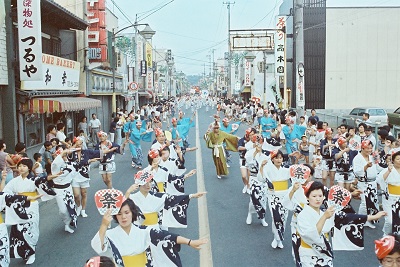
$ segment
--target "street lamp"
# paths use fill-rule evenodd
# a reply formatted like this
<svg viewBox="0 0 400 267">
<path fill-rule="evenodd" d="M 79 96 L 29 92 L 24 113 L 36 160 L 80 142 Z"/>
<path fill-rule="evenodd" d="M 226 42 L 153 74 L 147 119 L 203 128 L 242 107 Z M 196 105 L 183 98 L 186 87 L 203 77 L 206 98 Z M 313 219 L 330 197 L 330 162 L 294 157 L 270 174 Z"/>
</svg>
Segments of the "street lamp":
<svg viewBox="0 0 400 267">
<path fill-rule="evenodd" d="M 151 40 L 154 35 L 155 35 L 156 31 L 152 30 L 150 26 L 147 24 L 145 28 L 141 31 L 138 32 L 147 40 Z"/>
<path fill-rule="evenodd" d="M 147 24 L 145 28 L 141 31 L 139 31 L 139 34 L 143 36 L 145 39 L 147 41 L 143 43 L 143 55 L 146 60 L 146 52 L 147 54 L 146 47 L 146 42 L 150 43 L 151 46 L 152 44 L 151 40 L 154 35 L 155 35 L 156 31 L 152 30 L 150 26 Z M 146 77 L 143 77 L 143 84 L 144 88 L 146 87 Z M 155 92 L 153 89 L 153 102 L 155 102 Z M 147 62 L 147 64 L 146 69 L 147 67 L 148 66 L 153 64 L 151 62 Z M 150 52 L 151 54 L 152 52 L 152 47 Z M 152 61 L 152 55 L 150 58 L 151 58 Z M 146 71 L 147 75 L 149 74 Z M 153 77 L 150 78 L 153 79 Z"/>
<path fill-rule="evenodd" d="M 256 57 L 254 54 L 254 52 L 253 54 L 250 50 L 250 52 L 247 52 L 244 56 L 244 57 L 248 62 L 252 63 Z"/>
</svg>

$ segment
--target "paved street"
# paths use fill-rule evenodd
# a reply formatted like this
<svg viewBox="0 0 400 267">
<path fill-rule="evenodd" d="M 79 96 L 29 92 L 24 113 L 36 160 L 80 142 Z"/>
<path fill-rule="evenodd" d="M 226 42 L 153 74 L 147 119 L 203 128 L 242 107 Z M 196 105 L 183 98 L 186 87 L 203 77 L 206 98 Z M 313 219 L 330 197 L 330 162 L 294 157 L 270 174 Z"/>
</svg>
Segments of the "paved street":
<svg viewBox="0 0 400 267">
<path fill-rule="evenodd" d="M 209 225 L 204 226 L 206 230 L 209 226 L 213 266 L 222 267 L 227 266 L 293 266 L 289 231 L 286 230 L 285 249 L 272 249 L 270 245 L 272 239 L 271 226 L 263 227 L 254 215 L 252 225 L 246 225 L 246 219 L 249 196 L 241 193 L 243 188 L 238 167 L 238 154 L 234 153 L 229 175 L 221 180 L 217 180 L 211 156 L 211 151 L 206 148 L 203 139 L 200 140 L 205 184 L 207 195 Z M 78 217 L 78 228 L 74 234 L 66 233 L 58 213 L 58 209 L 55 200 L 42 204 L 40 210 L 40 236 L 37 251 L 36 261 L 33 266 L 49 267 L 56 266 L 83 266 L 85 261 L 96 254 L 90 246 L 90 241 L 97 231 L 101 221 L 101 217 L 95 207 L 93 196 L 96 191 L 105 187 L 96 167 L 91 169 L 91 186 L 89 190 L 88 218 Z M 335 252 L 334 266 L 374 266 L 378 265 L 373 249 L 373 240 L 381 236 L 382 220 L 375 230 L 366 228 L 366 247 L 364 251 L 354 252 Z M 125 156 L 117 155 L 117 171 L 112 178 L 114 187 L 124 192 L 133 181 L 133 176 L 135 172 L 130 165 L 130 155 L 127 149 Z M 199 234 L 198 199 L 192 199 L 188 212 L 189 217 L 187 229 L 170 229 L 171 231 L 190 238 L 197 238 Z M 182 246 L 181 254 L 183 265 L 194 267 L 199 266 L 199 252 L 186 246 Z M 198 123 L 199 133 L 201 139 L 211 120 L 212 111 L 206 112 L 204 108 L 199 111 Z M 186 156 L 186 166 L 188 170 L 196 168 L 196 152 L 188 152 Z M 187 193 L 193 193 L 197 191 L 196 175 L 187 180 L 185 188 Z M 192 128 L 189 139 L 192 147 L 196 142 L 196 130 Z M 11 266 L 26 266 L 22 260 L 12 260 Z M 241 125 L 238 135 L 242 135 L 247 125 Z M 143 143 L 143 150 L 147 153 L 150 143 Z M 271 216 L 267 212 L 267 222 L 271 225 Z M 353 205 L 358 208 L 359 201 L 353 201 Z M 290 230 L 288 224 L 286 229 Z"/>
</svg>

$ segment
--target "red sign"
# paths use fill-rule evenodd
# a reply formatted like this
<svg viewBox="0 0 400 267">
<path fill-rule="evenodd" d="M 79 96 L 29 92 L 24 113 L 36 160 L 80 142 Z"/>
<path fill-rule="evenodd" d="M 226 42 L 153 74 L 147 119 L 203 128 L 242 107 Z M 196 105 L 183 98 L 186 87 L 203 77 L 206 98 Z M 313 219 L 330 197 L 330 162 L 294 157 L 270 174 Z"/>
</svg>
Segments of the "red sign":
<svg viewBox="0 0 400 267">
<path fill-rule="evenodd" d="M 105 0 L 88 0 L 87 5 L 88 13 L 87 13 L 89 25 L 88 32 L 89 52 L 88 57 L 90 62 L 103 62 L 107 61 L 107 44 L 108 42 L 105 17 L 106 19 L 105 8 Z"/>
</svg>

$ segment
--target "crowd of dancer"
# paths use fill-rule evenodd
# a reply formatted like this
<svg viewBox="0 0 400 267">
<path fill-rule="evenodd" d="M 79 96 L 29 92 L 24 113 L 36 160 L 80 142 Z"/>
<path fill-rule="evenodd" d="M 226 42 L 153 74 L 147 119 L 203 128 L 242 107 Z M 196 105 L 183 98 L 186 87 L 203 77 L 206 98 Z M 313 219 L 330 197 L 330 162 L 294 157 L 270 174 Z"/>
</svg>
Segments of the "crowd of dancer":
<svg viewBox="0 0 400 267">
<path fill-rule="evenodd" d="M 375 139 L 367 114 L 357 128 L 341 124 L 336 131 L 329 127 L 327 122 L 321 122 L 313 109 L 310 116 L 300 116 L 294 111 L 280 111 L 269 105 L 265 108 L 257 103 L 250 103 L 255 112 L 257 120 L 251 121 L 251 127 L 246 130 L 244 136 L 240 138 L 225 129 L 229 120 L 226 109 L 217 110 L 205 136 L 207 147 L 211 149 L 218 180 L 228 174 L 229 165 L 228 161 L 229 151 L 238 152 L 241 177 L 244 185 L 243 192 L 249 194 L 249 205 L 246 223 L 251 225 L 254 212 L 264 227 L 269 226 L 265 219 L 267 210 L 271 213 L 273 239 L 270 245 L 276 249 L 284 249 L 284 237 L 289 211 L 293 213 L 291 224 L 291 241 L 293 258 L 296 266 L 333 266 L 333 250 L 363 250 L 363 226 L 374 228 L 378 219 L 384 216 L 383 236 L 386 241 L 389 234 L 398 235 L 400 218 L 399 212 L 400 202 L 400 141 L 390 134 L 390 128 L 384 126 L 377 132 L 378 140 Z M 357 214 L 349 202 L 344 208 L 337 210 L 327 202 L 330 187 L 336 184 L 350 191 L 353 198 L 361 200 Z M 393 266 L 384 263 L 394 263 L 391 259 L 384 260 L 378 255 L 382 266 Z M 225 117 L 220 123 L 221 111 Z M 383 246 L 383 242 L 377 241 L 377 246 Z M 380 202 L 378 195 L 383 195 Z"/>
<path fill-rule="evenodd" d="M 87 217 L 87 190 L 90 185 L 90 163 L 98 162 L 105 188 L 113 189 L 112 176 L 116 169 L 115 157 L 129 148 L 134 177 L 133 185 L 124 189 L 125 199 L 117 216 L 106 211 L 98 230 L 91 242 L 92 248 L 101 256 L 90 259 L 86 266 L 182 266 L 178 252 L 182 243 L 199 250 L 208 240 L 188 238 L 171 233 L 170 229 L 187 227 L 187 209 L 191 199 L 204 196 L 206 192 L 188 194 L 185 190 L 185 180 L 196 174 L 196 170 L 187 170 L 185 166 L 185 154 L 198 149 L 189 145 L 189 131 L 194 127 L 196 111 L 202 108 L 216 112 L 204 136 L 207 147 L 211 149 L 218 180 L 228 175 L 234 152 L 238 152 L 239 164 L 244 194 L 250 195 L 246 224 L 252 224 L 255 213 L 263 226 L 267 227 L 266 214 L 268 209 L 272 219 L 271 229 L 273 234 L 271 246 L 276 249 L 283 249 L 285 245 L 284 237 L 288 216 L 291 211 L 291 245 L 295 266 L 333 266 L 333 250 L 359 250 L 364 248 L 363 226 L 374 228 L 376 221 L 384 217 L 383 238 L 376 241 L 376 254 L 382 266 L 390 266 L 399 259 L 400 247 L 397 235 L 400 224 L 400 142 L 384 127 L 378 131 L 378 140 L 375 139 L 368 121 L 360 123 L 357 128 L 340 125 L 336 131 L 320 120 L 313 109 L 309 118 L 305 114 L 300 116 L 294 111 L 279 111 L 271 102 L 264 107 L 260 103 L 196 96 L 178 98 L 154 105 L 146 105 L 136 112 L 116 114 L 109 132 L 104 132 L 94 113 L 89 123 L 80 125 L 82 134 L 70 140 L 63 134 L 63 123 L 49 127 L 43 148 L 32 159 L 28 158 L 23 144 L 18 143 L 13 154 L 6 153 L 5 143 L 0 141 L 0 167 L 2 171 L 0 202 L 5 212 L 5 220 L 0 220 L 1 249 L 0 266 L 9 266 L 11 258 L 24 258 L 29 265 L 35 261 L 36 247 L 39 237 L 39 201 L 56 200 L 65 232 L 73 234 L 78 224 L 78 216 Z M 328 190 L 336 184 L 350 191 L 354 199 L 362 199 L 357 214 L 350 203 L 340 210 L 336 210 L 327 203 Z M 142 151 L 142 142 L 151 142 L 151 148 L 146 153 Z M 239 127 L 247 124 L 243 137 L 236 136 Z M 88 137 L 95 140 L 92 148 L 88 148 Z M 118 224 L 110 229 L 112 219 Z M 6 225 L 12 225 L 9 234 Z"/>
</svg>

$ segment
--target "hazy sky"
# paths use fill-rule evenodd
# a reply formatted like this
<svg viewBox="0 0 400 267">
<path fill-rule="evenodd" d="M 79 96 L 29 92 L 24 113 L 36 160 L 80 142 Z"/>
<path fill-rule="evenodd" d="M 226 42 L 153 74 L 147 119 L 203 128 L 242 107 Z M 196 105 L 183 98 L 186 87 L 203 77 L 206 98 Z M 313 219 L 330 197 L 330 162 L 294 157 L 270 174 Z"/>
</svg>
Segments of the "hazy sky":
<svg viewBox="0 0 400 267">
<path fill-rule="evenodd" d="M 211 50 L 215 49 L 215 59 L 223 57 L 223 53 L 227 51 L 228 23 L 228 15 L 227 6 L 223 4 L 223 0 L 169 0 L 107 0 L 107 5 L 118 16 L 120 27 L 127 26 L 135 21 L 135 15 L 139 14 L 140 23 L 148 23 L 156 33 L 153 39 L 153 46 L 157 48 L 167 48 L 172 50 L 178 72 L 182 71 L 187 74 L 202 74 L 206 63 L 206 74 L 209 70 L 209 58 L 206 56 L 212 54 Z M 272 28 L 282 0 L 230 0 L 236 4 L 231 5 L 231 29 Z M 327 6 L 400 6 L 400 0 L 327 0 Z M 150 11 L 168 3 L 172 2 L 146 18 Z M 124 12 L 124 16 L 118 7 Z M 126 32 L 133 32 L 128 29 Z"/>
</svg>

